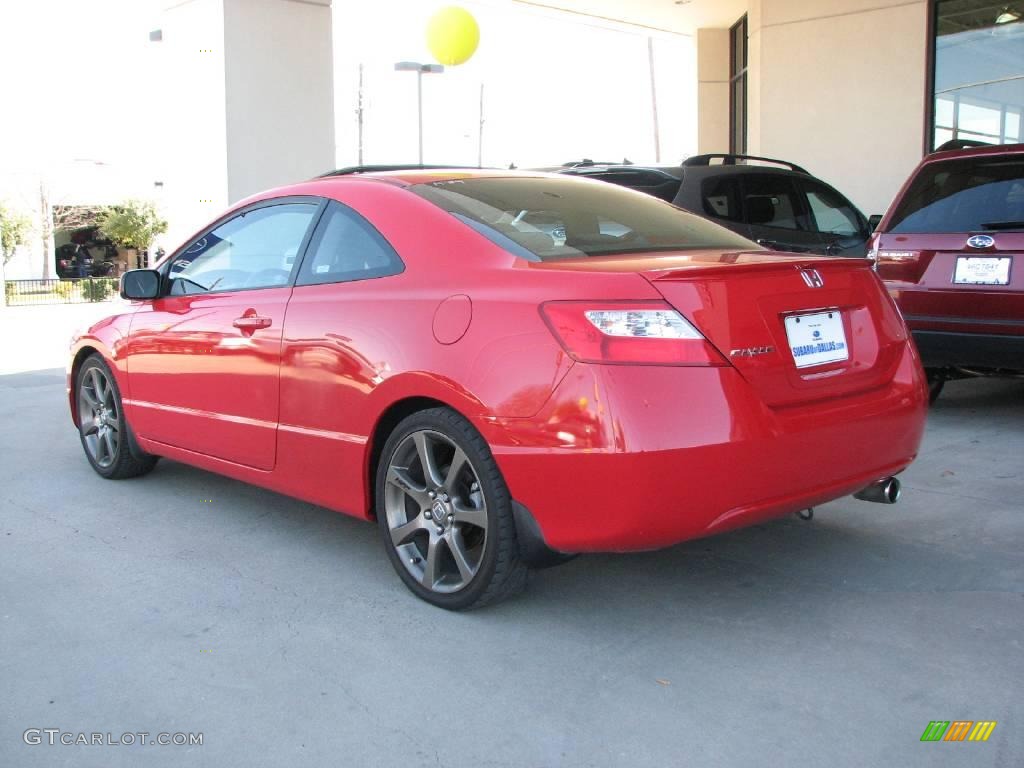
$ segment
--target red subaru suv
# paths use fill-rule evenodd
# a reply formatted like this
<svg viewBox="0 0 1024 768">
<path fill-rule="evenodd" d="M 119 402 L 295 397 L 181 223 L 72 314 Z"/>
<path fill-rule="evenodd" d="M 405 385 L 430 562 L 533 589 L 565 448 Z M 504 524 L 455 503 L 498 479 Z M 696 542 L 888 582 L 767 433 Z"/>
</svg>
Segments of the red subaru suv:
<svg viewBox="0 0 1024 768">
<path fill-rule="evenodd" d="M 876 260 L 878 271 L 904 315 L 920 351 L 934 400 L 947 379 L 981 375 L 1019 375 L 1024 373 L 1024 144 L 940 150 L 926 157 L 905 184 L 874 232 L 869 253 Z"/>
</svg>

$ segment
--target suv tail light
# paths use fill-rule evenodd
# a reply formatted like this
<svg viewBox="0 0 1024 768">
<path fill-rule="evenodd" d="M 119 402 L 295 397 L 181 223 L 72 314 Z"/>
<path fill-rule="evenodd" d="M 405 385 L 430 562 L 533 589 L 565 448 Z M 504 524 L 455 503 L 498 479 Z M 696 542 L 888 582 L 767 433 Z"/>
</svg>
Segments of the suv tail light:
<svg viewBox="0 0 1024 768">
<path fill-rule="evenodd" d="M 567 301 L 541 304 L 541 313 L 552 332 L 573 359 L 587 363 L 699 366 L 723 366 L 729 364 L 693 325 L 665 302 L 593 302 Z"/>
</svg>

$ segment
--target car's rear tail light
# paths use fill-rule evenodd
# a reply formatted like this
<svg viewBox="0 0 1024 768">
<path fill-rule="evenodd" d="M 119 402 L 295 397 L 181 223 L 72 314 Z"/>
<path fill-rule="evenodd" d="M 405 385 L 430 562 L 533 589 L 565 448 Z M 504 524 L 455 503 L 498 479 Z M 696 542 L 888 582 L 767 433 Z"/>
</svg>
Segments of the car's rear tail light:
<svg viewBox="0 0 1024 768">
<path fill-rule="evenodd" d="M 659 302 L 590 302 L 569 301 L 544 303 L 541 307 L 541 313 L 555 336 L 570 355 L 577 361 L 591 363 L 709 366 L 720 366 L 729 364 L 693 325 L 667 304 Z"/>
</svg>

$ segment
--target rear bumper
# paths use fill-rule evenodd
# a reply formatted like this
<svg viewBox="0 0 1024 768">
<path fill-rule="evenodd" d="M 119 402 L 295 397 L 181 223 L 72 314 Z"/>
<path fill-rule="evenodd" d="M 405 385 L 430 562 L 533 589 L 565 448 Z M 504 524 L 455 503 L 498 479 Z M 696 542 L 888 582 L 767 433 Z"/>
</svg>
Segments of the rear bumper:
<svg viewBox="0 0 1024 768">
<path fill-rule="evenodd" d="M 894 379 L 884 387 L 835 400 L 782 409 L 767 409 L 736 369 L 574 365 L 540 415 L 531 420 L 493 420 L 487 424 L 486 435 L 514 498 L 531 512 L 548 546 L 562 552 L 619 551 L 654 549 L 770 519 L 854 493 L 874 481 L 903 470 L 916 455 L 924 428 L 926 397 L 919 364 L 908 345 Z"/>
<path fill-rule="evenodd" d="M 1024 372 L 1024 335 L 1008 335 L 928 330 L 912 330 L 914 339 L 925 367 L 963 367 L 992 368 Z"/>
</svg>

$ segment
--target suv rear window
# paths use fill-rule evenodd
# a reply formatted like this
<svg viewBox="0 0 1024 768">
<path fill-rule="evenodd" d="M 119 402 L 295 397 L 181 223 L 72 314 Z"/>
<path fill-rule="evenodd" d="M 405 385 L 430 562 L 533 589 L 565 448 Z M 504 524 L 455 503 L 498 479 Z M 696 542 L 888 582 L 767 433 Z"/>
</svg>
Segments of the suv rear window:
<svg viewBox="0 0 1024 768">
<path fill-rule="evenodd" d="M 610 184 L 567 177 L 505 177 L 460 179 L 411 186 L 411 190 L 449 212 L 499 245 L 522 258 L 545 261 L 610 255 L 703 249 L 760 249 L 754 243 L 719 226 L 647 195 Z"/>
<path fill-rule="evenodd" d="M 922 168 L 895 210 L 887 231 L 895 233 L 939 233 L 993 230 L 1024 230 L 1024 159 L 993 158 L 989 159 L 963 158 L 928 164 Z"/>
</svg>

